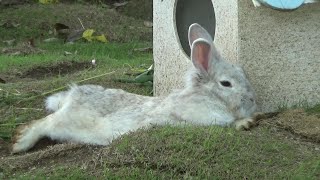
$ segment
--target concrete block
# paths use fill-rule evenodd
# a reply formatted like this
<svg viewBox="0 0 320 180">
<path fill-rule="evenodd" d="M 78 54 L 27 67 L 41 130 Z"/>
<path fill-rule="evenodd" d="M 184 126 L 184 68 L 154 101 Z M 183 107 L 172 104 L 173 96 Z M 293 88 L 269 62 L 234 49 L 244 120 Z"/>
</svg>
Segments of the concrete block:
<svg viewBox="0 0 320 180">
<path fill-rule="evenodd" d="M 154 82 L 154 93 L 158 96 L 168 95 L 173 89 L 183 87 L 184 75 L 191 63 L 188 56 L 190 52 L 185 44 L 187 40 L 186 32 L 189 25 L 196 22 L 205 27 L 214 37 L 214 42 L 222 54 L 228 61 L 242 65 L 246 72 L 256 91 L 259 110 L 265 112 L 277 110 L 281 106 L 289 106 L 305 103 L 312 105 L 320 103 L 320 3 L 307 4 L 293 11 L 283 12 L 264 7 L 255 8 L 251 0 L 168 0 L 153 0 L 154 18 L 154 39 L 153 43 L 155 67 Z"/>
</svg>

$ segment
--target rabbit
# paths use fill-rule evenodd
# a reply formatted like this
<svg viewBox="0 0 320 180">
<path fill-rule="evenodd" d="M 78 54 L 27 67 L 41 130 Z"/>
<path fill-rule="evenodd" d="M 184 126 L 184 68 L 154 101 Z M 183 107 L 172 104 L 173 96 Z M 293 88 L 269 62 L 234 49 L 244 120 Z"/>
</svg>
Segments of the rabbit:
<svg viewBox="0 0 320 180">
<path fill-rule="evenodd" d="M 151 97 L 132 94 L 119 89 L 109 89 L 96 85 L 81 85 L 83 86 L 72 85 L 68 91 L 60 92 L 51 96 L 46 99 L 46 108 L 53 113 L 41 119 L 33 121 L 26 125 L 19 127 L 14 138 L 12 148 L 12 153 L 17 153 L 26 151 L 33 147 L 37 141 L 43 137 L 48 137 L 54 140 L 97 145 L 106 145 L 111 144 L 112 140 L 126 133 L 142 128 L 146 128 L 156 125 L 180 125 L 184 124 L 201 125 L 233 126 L 237 129 L 248 129 L 254 121 L 253 115 L 256 110 L 256 106 L 255 93 L 242 68 L 229 63 L 223 59 L 217 50 L 210 35 L 203 27 L 196 23 L 189 26 L 188 37 L 189 43 L 191 50 L 191 60 L 193 65 L 187 74 L 185 89 L 176 90 L 166 97 Z"/>
</svg>

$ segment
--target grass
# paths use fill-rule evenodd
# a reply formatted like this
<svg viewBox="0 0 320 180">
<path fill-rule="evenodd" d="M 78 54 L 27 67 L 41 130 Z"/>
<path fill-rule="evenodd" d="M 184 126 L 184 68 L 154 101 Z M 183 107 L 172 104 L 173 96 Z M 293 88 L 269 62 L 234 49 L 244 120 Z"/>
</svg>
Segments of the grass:
<svg viewBox="0 0 320 180">
<path fill-rule="evenodd" d="M 214 126 L 208 127 L 196 127 L 192 126 L 176 127 L 165 126 L 163 127 L 157 127 L 147 130 L 140 130 L 136 132 L 125 135 L 115 141 L 107 148 L 102 148 L 86 154 L 87 150 L 78 152 L 91 158 L 84 158 L 78 165 L 65 167 L 58 163 L 54 165 L 48 165 L 36 166 L 37 175 L 32 171 L 21 174 L 27 177 L 42 177 L 50 174 L 51 179 L 61 178 L 68 173 L 68 177 L 74 177 L 83 178 L 94 177 L 114 179 L 225 179 L 317 179 L 320 174 L 320 154 L 308 147 L 297 143 L 290 139 L 282 139 L 272 133 L 266 128 L 262 128 L 257 131 L 245 132 L 241 132 L 228 128 L 223 128 Z M 9 178 L 20 177 L 19 173 L 14 176 L 8 176 Z M 72 159 L 73 155 L 72 154 L 63 158 Z M 94 159 L 100 160 L 96 163 Z M 49 160 L 44 159 L 45 163 Z"/>
<path fill-rule="evenodd" d="M 258 179 L 262 179 L 266 178 L 271 179 L 290 179 L 302 175 L 301 167 L 309 165 L 315 167 L 303 172 L 314 178 L 319 174 L 319 155 L 304 151 L 304 148 L 294 145 L 289 141 L 284 141 L 276 138 L 266 129 L 262 129 L 258 132 L 238 132 L 231 129 L 222 128 L 221 127 L 186 127 L 180 128 L 168 127 L 151 129 L 148 133 L 142 132 L 132 135 L 125 136 L 113 145 L 115 151 L 120 156 L 124 156 L 124 161 L 120 162 L 120 167 L 125 166 L 126 162 L 131 162 L 133 169 L 138 167 L 142 170 L 154 170 L 161 172 L 174 178 L 181 178 L 185 177 L 190 178 L 205 179 L 209 178 L 218 179 L 237 179 L 241 178 Z M 310 159 L 318 159 L 313 161 L 310 163 Z M 303 158 L 299 154 L 303 153 Z M 299 162 L 291 161 L 294 159 Z M 256 136 L 258 133 L 262 136 Z"/>
<path fill-rule="evenodd" d="M 192 126 L 178 127 L 163 126 L 139 131 L 122 136 L 107 147 L 84 146 L 80 148 L 68 151 L 62 151 L 53 155 L 48 148 L 41 152 L 36 152 L 0 158 L 0 179 L 41 179 L 45 177 L 49 179 L 155 179 L 300 179 L 318 179 L 320 175 L 320 155 L 318 150 L 319 144 L 304 141 L 298 138 L 292 138 L 283 132 L 275 131 L 276 127 L 272 126 L 259 126 L 251 131 L 238 132 L 233 129 L 213 126 L 207 127 L 196 127 Z M 98 84 L 112 88 L 121 88 L 130 92 L 146 95 L 150 95 L 151 87 L 134 84 L 125 84 L 112 81 L 116 78 L 124 77 L 124 72 L 132 68 L 147 67 L 152 64 L 152 54 L 147 52 L 137 52 L 133 49 L 151 46 L 151 42 L 141 37 L 150 31 L 141 26 L 142 22 L 129 17 L 125 17 L 96 5 L 62 4 L 46 6 L 35 4 L 23 6 L 7 8 L 0 12 L 0 20 L 14 20 L 21 24 L 18 28 L 9 29 L 0 27 L 0 40 L 7 40 L 14 37 L 20 43 L 31 37 L 35 39 L 37 48 L 44 49 L 44 53 L 21 56 L 0 55 L 0 77 L 8 77 L 8 83 L 0 85 L 0 137 L 9 143 L 17 125 L 46 116 L 42 100 L 55 89 L 63 89 L 70 83 L 79 81 L 114 71 L 115 73 L 85 81 L 79 84 Z M 99 43 L 77 42 L 73 44 L 65 44 L 61 41 L 48 43 L 44 43 L 43 39 L 53 36 L 49 32 L 53 23 L 60 22 L 65 23 L 75 28 L 79 28 L 78 17 L 89 27 L 94 27 L 107 35 L 111 40 L 108 44 Z M 45 73 L 26 78 L 20 77 L 27 71 L 35 71 L 41 67 L 50 69 L 61 62 L 69 62 L 73 61 L 90 63 L 92 59 L 97 59 L 97 66 L 65 73 L 49 75 Z M 319 113 L 320 109 L 318 105 L 312 108 L 307 107 L 307 112 L 314 113 Z M 71 55 L 64 55 L 65 51 L 71 52 Z M 134 26 L 133 32 L 128 28 Z M 3 43 L 0 48 L 6 47 Z"/>
<path fill-rule="evenodd" d="M 36 4 L 17 6 L 1 9 L 0 16 L 0 23 L 10 21 L 20 25 L 16 28 L 8 28 L 0 27 L 0 35 L 1 33 L 0 41 L 4 40 L 15 39 L 18 41 L 24 40 L 32 38 L 43 40 L 53 36 L 53 25 L 56 23 L 62 23 L 68 26 L 73 30 L 83 29 L 78 19 L 81 20 L 85 28 L 91 28 L 101 33 L 105 34 L 109 41 L 125 42 L 134 41 L 150 41 L 152 37 L 152 28 L 145 27 L 142 20 L 135 19 L 131 17 L 123 16 L 111 9 L 105 8 L 103 6 L 86 4 L 79 4 L 75 3 L 71 4 L 61 4 L 52 4 L 48 5 Z"/>
<path fill-rule="evenodd" d="M 293 105 L 289 105 L 285 103 L 280 103 L 282 104 L 278 106 L 277 111 L 277 112 L 281 112 L 292 109 L 304 109 L 307 113 L 312 114 L 316 114 L 320 113 L 320 104 L 310 105 L 307 100 L 301 100 L 301 101 Z"/>
<path fill-rule="evenodd" d="M 20 70 L 25 70 L 32 67 L 36 65 L 46 64 L 50 64 L 61 61 L 69 61 L 73 60 L 78 61 L 85 61 L 90 63 L 92 59 L 96 59 L 99 66 L 102 65 L 102 66 L 107 65 L 111 68 L 123 68 L 126 64 L 130 66 L 138 66 L 144 64 L 151 64 L 152 60 L 152 55 L 149 53 L 145 53 L 135 52 L 134 49 L 144 47 L 150 46 L 150 43 L 146 42 L 145 43 L 141 42 L 119 43 L 111 43 L 107 44 L 95 42 L 92 43 L 80 42 L 73 44 L 64 44 L 61 42 L 54 42 L 50 43 L 45 43 L 39 44 L 39 48 L 46 52 L 39 54 L 34 54 L 26 56 L 14 56 L 0 55 L 0 72 L 4 72 L 10 69 L 17 68 Z M 65 56 L 65 51 L 73 53 L 71 55 Z"/>
<path fill-rule="evenodd" d="M 310 113 L 319 114 L 320 112 L 320 104 L 317 104 L 317 105 L 310 107 L 305 108 L 306 110 L 306 112 Z"/>
<path fill-rule="evenodd" d="M 57 168 L 54 172 L 50 173 L 50 175 L 48 178 L 48 174 L 41 170 L 40 170 L 35 173 L 27 173 L 22 175 L 18 175 L 17 178 L 20 179 L 39 179 L 43 179 L 43 177 L 46 177 L 46 179 L 67 179 L 71 180 L 86 179 L 92 179 L 95 177 L 93 176 L 88 175 L 79 168 L 69 169 Z"/>
</svg>

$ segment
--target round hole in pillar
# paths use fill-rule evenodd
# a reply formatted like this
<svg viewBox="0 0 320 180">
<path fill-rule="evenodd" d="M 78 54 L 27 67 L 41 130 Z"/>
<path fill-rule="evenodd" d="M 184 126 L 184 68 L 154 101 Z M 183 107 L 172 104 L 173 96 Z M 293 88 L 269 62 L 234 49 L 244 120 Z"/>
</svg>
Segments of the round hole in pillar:
<svg viewBox="0 0 320 180">
<path fill-rule="evenodd" d="M 190 49 L 188 41 L 188 29 L 191 24 L 196 23 L 200 24 L 203 27 L 210 33 L 214 40 L 216 22 L 215 19 L 214 6 L 213 8 L 212 0 L 176 0 L 175 19 L 176 27 L 176 31 L 178 35 L 179 41 L 185 53 L 190 57 Z"/>
</svg>

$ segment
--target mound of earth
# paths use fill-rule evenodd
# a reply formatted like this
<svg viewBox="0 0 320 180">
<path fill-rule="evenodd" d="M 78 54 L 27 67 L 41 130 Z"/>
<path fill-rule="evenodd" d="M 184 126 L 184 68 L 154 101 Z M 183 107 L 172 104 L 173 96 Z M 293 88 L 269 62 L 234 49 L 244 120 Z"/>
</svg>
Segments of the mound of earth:
<svg viewBox="0 0 320 180">
<path fill-rule="evenodd" d="M 277 122 L 278 125 L 286 130 L 290 131 L 294 134 L 299 135 L 312 141 L 320 143 L 320 119 L 318 115 L 313 114 L 309 114 L 305 112 L 301 109 L 296 109 L 298 110 L 288 111 L 283 113 L 279 115 Z"/>
<path fill-rule="evenodd" d="M 33 66 L 33 67 L 21 72 L 19 71 L 15 71 L 8 73 L 2 74 L 4 73 L 0 73 L 0 77 L 2 77 L 4 82 L 2 83 L 9 83 L 21 81 L 32 80 L 39 80 L 51 77 L 54 77 L 66 75 L 79 72 L 83 70 L 89 70 L 94 68 L 94 66 L 89 62 L 79 61 L 75 61 L 71 60 L 73 61 L 62 61 L 55 63 L 51 63 L 43 65 Z"/>
<path fill-rule="evenodd" d="M 267 120 L 265 120 L 260 124 L 272 124 L 272 125 L 289 132 L 293 134 L 317 143 L 320 143 L 320 115 L 318 114 L 311 114 L 306 112 L 302 109 L 294 109 L 296 110 L 292 110 L 286 111 L 281 113 L 277 116 Z"/>
<path fill-rule="evenodd" d="M 31 68 L 24 72 L 20 75 L 19 74 L 20 78 L 24 78 L 41 79 L 49 77 L 54 76 L 69 74 L 83 70 L 87 69 L 92 68 L 92 64 L 89 62 L 66 61 L 62 61 L 55 64 L 53 64 L 45 66 L 36 66 Z"/>
<path fill-rule="evenodd" d="M 101 168 L 107 166 L 112 169 L 116 169 L 122 167 L 128 167 L 129 169 L 133 167 L 144 167 L 155 168 L 161 172 L 177 167 L 170 161 L 169 157 L 179 156 L 180 151 L 185 151 L 198 156 L 204 153 L 202 148 L 196 145 L 207 139 L 210 134 L 204 135 L 208 131 L 204 128 L 200 128 L 194 131 L 199 139 L 194 141 L 195 150 L 191 149 L 187 150 L 183 148 L 179 150 L 178 145 L 174 150 L 170 149 L 177 143 L 183 144 L 188 136 L 188 132 L 184 130 L 177 130 L 164 136 L 165 133 L 160 133 L 164 137 L 153 137 L 153 134 L 161 132 L 161 128 L 156 127 L 146 131 L 142 130 L 126 135 L 130 138 L 123 143 L 121 138 L 114 141 L 111 145 L 106 147 L 63 143 L 64 144 L 49 143 L 42 141 L 43 144 L 26 153 L 14 155 L 10 154 L 8 150 L 9 144 L 0 139 L 0 169 L 4 169 L 8 172 L 32 172 L 39 168 L 49 173 L 58 167 L 70 168 L 77 167 L 85 170 L 96 176 L 102 175 Z M 320 133 L 319 129 L 320 125 L 320 117 L 315 114 L 308 114 L 302 110 L 289 110 L 269 118 L 260 120 L 259 125 L 251 130 L 237 133 L 247 143 L 241 143 L 240 147 L 241 151 L 246 152 L 246 148 L 250 148 L 256 142 L 262 143 L 276 140 L 288 144 L 295 149 L 295 156 L 299 156 L 300 152 L 309 151 L 305 154 L 314 154 L 317 150 L 319 153 L 320 143 Z M 229 145 L 235 143 L 235 137 L 222 137 L 224 133 L 226 135 L 230 134 L 222 132 L 222 136 L 212 137 L 220 140 L 216 141 L 223 144 L 223 148 L 230 148 Z M 225 150 L 213 149 L 211 153 L 217 153 L 213 157 L 217 156 Z M 159 168 L 157 162 L 158 157 L 165 163 Z M 192 167 L 182 167 L 193 173 Z M 185 173 L 186 170 L 177 169 L 177 173 Z M 266 134 L 262 133 L 266 128 L 269 132 Z M 258 147 L 257 151 L 262 151 L 258 148 L 265 148 L 265 144 L 262 147 Z M 254 154 L 253 158 L 261 158 Z M 222 143 L 228 142 L 226 145 Z M 279 153 L 286 153 L 280 151 Z"/>
</svg>

